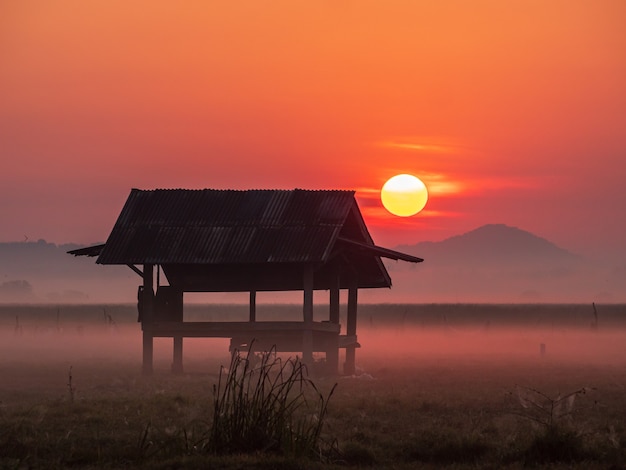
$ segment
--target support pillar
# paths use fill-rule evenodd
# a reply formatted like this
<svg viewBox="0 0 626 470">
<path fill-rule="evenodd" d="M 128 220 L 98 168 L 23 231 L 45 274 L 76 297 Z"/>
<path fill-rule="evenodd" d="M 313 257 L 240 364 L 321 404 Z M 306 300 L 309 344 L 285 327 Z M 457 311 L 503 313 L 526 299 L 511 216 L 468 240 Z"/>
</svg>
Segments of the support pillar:
<svg viewBox="0 0 626 470">
<path fill-rule="evenodd" d="M 332 280 L 333 284 L 330 289 L 329 302 L 329 322 L 332 324 L 339 324 L 340 320 L 340 279 L 338 273 L 335 273 Z M 326 354 L 326 360 L 328 371 L 331 375 L 335 375 L 338 373 L 339 365 L 339 351 L 338 336 L 337 334 L 336 343 L 327 349 Z"/>
<path fill-rule="evenodd" d="M 358 291 L 356 279 L 350 285 L 348 294 L 347 317 L 347 329 L 346 333 L 349 339 L 355 339 L 352 343 L 347 346 L 346 351 L 346 360 L 344 366 L 344 373 L 347 375 L 353 375 L 356 369 L 355 364 L 356 339 L 357 325 L 357 295 Z"/>
<path fill-rule="evenodd" d="M 154 317 L 154 303 L 153 280 L 153 271 L 154 265 L 145 263 L 143 271 L 143 294 L 142 317 L 143 343 L 143 356 L 142 371 L 144 375 L 151 375 L 153 372 L 153 345 L 152 324 Z"/>
<path fill-rule="evenodd" d="M 313 268 L 306 268 L 304 274 L 303 283 L 304 287 L 303 316 L 304 321 L 303 340 L 303 363 L 310 365 L 313 363 L 313 337 L 312 333 L 313 311 Z"/>
<path fill-rule="evenodd" d="M 251 322 L 255 322 L 256 320 L 256 293 L 255 289 L 250 291 L 249 312 L 249 321 Z"/>
<path fill-rule="evenodd" d="M 175 374 L 183 374 L 183 336 L 173 336 L 173 357 L 172 372 Z"/>
<path fill-rule="evenodd" d="M 335 324 L 339 324 L 340 320 L 340 280 L 338 275 L 335 275 L 332 280 L 333 284 L 330 289 L 330 295 L 329 322 Z"/>
<path fill-rule="evenodd" d="M 153 371 L 153 337 L 151 332 L 144 329 L 143 334 L 143 358 L 142 371 L 143 375 L 152 375 Z"/>
</svg>

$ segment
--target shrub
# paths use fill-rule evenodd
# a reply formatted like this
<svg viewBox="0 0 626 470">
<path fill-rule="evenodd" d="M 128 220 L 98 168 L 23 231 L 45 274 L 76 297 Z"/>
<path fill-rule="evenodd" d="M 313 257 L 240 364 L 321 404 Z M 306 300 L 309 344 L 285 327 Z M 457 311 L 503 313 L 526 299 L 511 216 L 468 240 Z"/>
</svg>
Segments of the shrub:
<svg viewBox="0 0 626 470">
<path fill-rule="evenodd" d="M 551 426 L 535 436 L 526 450 L 522 453 L 522 459 L 528 464 L 562 462 L 572 462 L 585 460 L 591 457 L 585 449 L 584 442 L 580 435 L 571 430 L 565 429 L 558 426 Z"/>
</svg>

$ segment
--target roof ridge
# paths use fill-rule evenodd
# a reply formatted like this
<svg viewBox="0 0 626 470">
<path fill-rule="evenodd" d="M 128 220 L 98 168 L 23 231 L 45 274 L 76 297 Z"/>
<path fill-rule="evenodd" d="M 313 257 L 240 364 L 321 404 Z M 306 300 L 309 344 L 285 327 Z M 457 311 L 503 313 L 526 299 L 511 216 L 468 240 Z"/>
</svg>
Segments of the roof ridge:
<svg viewBox="0 0 626 470">
<path fill-rule="evenodd" d="M 356 193 L 356 190 L 350 189 L 306 189 L 302 188 L 282 189 L 253 188 L 243 189 L 239 189 L 207 188 L 196 188 L 192 189 L 188 188 L 156 188 L 148 189 L 132 188 L 131 191 L 148 192 L 154 192 L 158 191 L 171 192 L 201 192 L 205 191 L 226 192 L 295 192 L 297 191 L 315 193 Z"/>
</svg>

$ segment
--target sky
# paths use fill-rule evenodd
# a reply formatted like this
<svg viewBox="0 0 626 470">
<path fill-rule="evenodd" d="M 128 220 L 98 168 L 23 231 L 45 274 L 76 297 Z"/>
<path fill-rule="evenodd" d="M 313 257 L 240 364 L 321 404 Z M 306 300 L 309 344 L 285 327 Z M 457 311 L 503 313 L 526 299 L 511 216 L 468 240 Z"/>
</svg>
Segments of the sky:
<svg viewBox="0 0 626 470">
<path fill-rule="evenodd" d="M 442 240 L 489 223 L 502 223 L 530 231 L 576 253 L 626 255 L 626 183 L 626 59 L 626 2 L 618 0 L 423 1 L 419 0 L 221 1 L 166 2 L 155 0 L 121 1 L 0 0 L 0 241 L 44 240 L 57 243 L 93 243 L 106 240 L 131 188 L 353 189 L 375 243 L 385 246 Z M 409 219 L 392 216 L 380 205 L 379 190 L 387 179 L 398 173 L 414 174 L 424 181 L 431 195 L 425 210 Z"/>
</svg>

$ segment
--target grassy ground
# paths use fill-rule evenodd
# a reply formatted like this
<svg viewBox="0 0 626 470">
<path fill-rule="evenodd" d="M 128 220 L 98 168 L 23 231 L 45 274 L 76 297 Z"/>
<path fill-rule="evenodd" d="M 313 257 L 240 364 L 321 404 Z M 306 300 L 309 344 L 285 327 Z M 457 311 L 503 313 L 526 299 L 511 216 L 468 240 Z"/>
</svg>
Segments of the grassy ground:
<svg viewBox="0 0 626 470">
<path fill-rule="evenodd" d="M 218 455 L 206 452 L 203 446 L 212 420 L 213 390 L 221 366 L 230 363 L 225 340 L 190 340 L 185 342 L 185 375 L 170 375 L 171 343 L 164 339 L 155 341 L 155 373 L 153 377 L 140 376 L 140 333 L 137 325 L 120 321 L 115 328 L 105 322 L 58 322 L 55 313 L 45 327 L 23 320 L 23 329 L 18 333 L 8 321 L 0 334 L 0 468 L 285 468 L 529 468 L 625 468 L 626 456 L 626 329 L 618 322 L 592 331 L 583 319 L 578 324 L 545 321 L 538 325 L 507 324 L 480 317 L 480 322 L 457 321 L 458 311 L 449 306 L 445 319 L 421 321 L 410 311 L 401 310 L 398 321 L 385 324 L 375 316 L 359 326 L 361 348 L 357 353 L 358 377 L 315 377 L 313 381 L 323 393 L 339 383 L 330 401 L 319 452 L 306 458 L 280 454 Z M 559 402 L 558 397 L 578 391 L 574 398 Z"/>
</svg>

